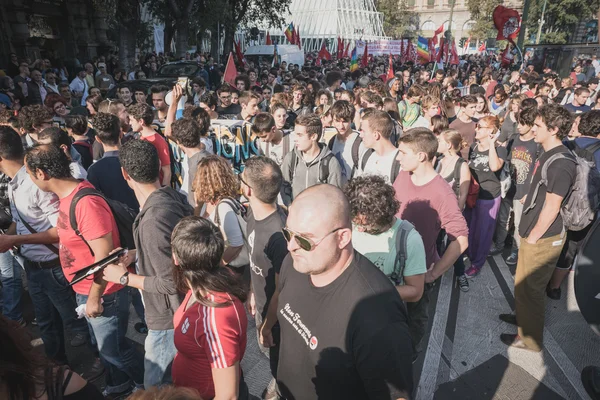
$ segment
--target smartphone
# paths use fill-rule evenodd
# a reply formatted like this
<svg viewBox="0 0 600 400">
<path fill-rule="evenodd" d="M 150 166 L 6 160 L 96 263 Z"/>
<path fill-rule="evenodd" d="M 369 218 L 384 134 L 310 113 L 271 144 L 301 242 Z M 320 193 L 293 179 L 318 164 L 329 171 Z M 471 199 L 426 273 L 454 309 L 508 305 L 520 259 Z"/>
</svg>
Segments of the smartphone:
<svg viewBox="0 0 600 400">
<path fill-rule="evenodd" d="M 128 251 L 128 248 L 123 248 L 99 261 L 94 263 L 89 266 L 82 269 L 70 275 L 75 275 L 69 285 L 71 286 L 95 274 L 103 269 L 110 264 L 116 262 L 120 258 L 126 255 Z"/>
</svg>

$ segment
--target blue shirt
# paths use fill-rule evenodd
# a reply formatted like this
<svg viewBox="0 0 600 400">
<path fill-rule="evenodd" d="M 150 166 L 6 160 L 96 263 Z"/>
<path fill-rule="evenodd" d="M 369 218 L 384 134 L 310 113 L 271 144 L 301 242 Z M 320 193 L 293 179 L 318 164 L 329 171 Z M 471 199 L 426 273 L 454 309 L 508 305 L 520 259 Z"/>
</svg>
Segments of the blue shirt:
<svg viewBox="0 0 600 400">
<path fill-rule="evenodd" d="M 600 140 L 600 139 L 591 137 L 582 136 L 580 137 L 575 138 L 575 142 L 579 147 L 584 149 L 587 147 L 599 142 Z M 594 153 L 595 165 L 596 163 L 596 168 L 600 173 L 600 150 L 598 150 Z"/>
<path fill-rule="evenodd" d="M 139 212 L 139 204 L 132 189 L 129 187 L 122 174 L 120 161 L 118 155 L 119 151 L 109 151 L 104 153 L 104 157 L 91 165 L 88 170 L 88 180 L 95 188 L 103 193 L 107 198 L 121 202 L 125 204 L 134 210 Z"/>
</svg>

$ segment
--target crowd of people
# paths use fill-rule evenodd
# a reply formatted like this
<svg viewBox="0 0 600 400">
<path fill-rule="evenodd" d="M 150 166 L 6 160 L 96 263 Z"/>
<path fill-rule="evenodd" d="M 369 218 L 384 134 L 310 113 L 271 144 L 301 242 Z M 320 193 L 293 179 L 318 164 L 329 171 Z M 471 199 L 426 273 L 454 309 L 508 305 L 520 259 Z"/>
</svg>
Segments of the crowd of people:
<svg viewBox="0 0 600 400">
<path fill-rule="evenodd" d="M 0 82 L 0 162 L 2 315 L 0 321 L 0 397 L 10 399 L 157 398 L 248 399 L 248 382 L 240 366 L 249 341 L 256 341 L 270 365 L 271 380 L 262 394 L 264 399 L 368 398 L 411 399 L 415 389 L 412 366 L 426 348 L 430 295 L 436 281 L 449 272 L 465 297 L 491 255 L 501 254 L 508 266 L 515 267 L 515 314 L 500 314 L 499 319 L 517 327 L 497 338 L 508 346 L 536 352 L 543 350 L 545 297 L 558 300 L 578 247 L 590 229 L 598 207 L 598 197 L 578 194 L 600 192 L 600 104 L 598 100 L 600 64 L 596 58 L 576 62 L 570 75 L 562 78 L 550 68 L 511 70 L 490 57 L 464 56 L 458 65 L 425 67 L 396 61 L 390 74 L 387 59 L 372 58 L 367 67 L 350 72 L 350 60 L 286 65 L 244 63 L 232 84 L 220 82 L 223 71 L 204 55 L 194 57 L 203 72 L 186 87 L 157 84 L 145 91 L 135 81 L 153 76 L 165 57 L 150 55 L 132 71 L 119 70 L 117 62 L 101 57 L 72 72 L 52 66 L 49 60 L 28 61 L 13 54 Z M 241 167 L 233 169 L 215 129 L 228 119 L 248 134 L 255 152 L 240 152 Z M 70 367 L 66 343 L 73 347 L 90 346 L 95 356 L 90 380 L 106 377 L 102 393 Z M 131 303 L 140 320 L 135 329 L 146 336 L 142 354 L 125 339 Z M 128 249 L 119 259 L 86 278 L 74 281 L 75 274 L 123 248 Z M 45 354 L 38 354 L 22 331 L 29 324 L 38 324 Z M 22 308 L 23 269 L 36 320 L 25 321 Z M 586 370 L 588 383 L 600 388 L 600 368 Z M 256 336 L 248 335 L 249 318 L 256 323 Z M 115 99 L 107 95 L 116 84 Z"/>
</svg>

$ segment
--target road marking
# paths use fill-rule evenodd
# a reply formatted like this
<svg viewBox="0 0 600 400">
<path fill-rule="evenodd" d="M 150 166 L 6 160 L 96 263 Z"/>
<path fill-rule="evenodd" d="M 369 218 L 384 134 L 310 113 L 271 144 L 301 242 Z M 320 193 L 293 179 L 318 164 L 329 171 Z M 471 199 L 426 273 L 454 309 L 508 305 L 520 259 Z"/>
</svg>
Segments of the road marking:
<svg viewBox="0 0 600 400">
<path fill-rule="evenodd" d="M 428 400 L 432 399 L 437 388 L 437 379 L 442 353 L 442 348 L 444 340 L 450 304 L 449 300 L 451 295 L 454 272 L 451 267 L 442 277 L 433 318 L 431 333 L 429 339 L 416 396 L 416 400 Z"/>
</svg>

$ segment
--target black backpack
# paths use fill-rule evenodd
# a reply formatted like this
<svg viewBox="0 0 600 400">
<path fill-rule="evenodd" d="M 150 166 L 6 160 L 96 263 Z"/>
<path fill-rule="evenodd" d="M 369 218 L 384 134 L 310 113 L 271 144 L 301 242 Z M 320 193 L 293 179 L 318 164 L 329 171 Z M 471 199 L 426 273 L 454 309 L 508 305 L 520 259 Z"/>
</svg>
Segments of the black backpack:
<svg viewBox="0 0 600 400">
<path fill-rule="evenodd" d="M 125 204 L 115 200 L 109 199 L 96 189 L 92 188 L 83 188 L 75 194 L 71 203 L 69 212 L 69 216 L 71 227 L 75 232 L 87 245 L 92 255 L 94 255 L 93 251 L 86 240 L 78 229 L 76 215 L 76 207 L 79 200 L 86 196 L 97 196 L 102 198 L 108 205 L 115 219 L 119 234 L 121 246 L 128 249 L 135 249 L 135 244 L 133 236 L 133 224 L 136 217 L 137 213 Z"/>
<path fill-rule="evenodd" d="M 401 165 L 395 156 L 393 163 L 392 164 L 392 165 L 390 173 L 390 184 L 393 184 L 400 171 Z M 363 156 L 361 164 L 361 171 L 365 171 L 364 170 L 370 157 L 375 151 L 374 149 L 368 149 Z"/>
<path fill-rule="evenodd" d="M 323 183 L 327 183 L 329 175 L 329 164 L 331 160 L 334 156 L 333 153 L 329 153 L 323 157 L 319 163 L 319 171 L 318 182 L 322 184 Z M 296 151 L 292 151 L 291 156 L 291 164 L 289 182 L 292 183 L 293 179 L 299 160 Z"/>
<path fill-rule="evenodd" d="M 353 165 L 350 177 L 350 179 L 353 175 L 355 170 L 357 170 L 359 165 L 359 155 L 360 145 L 362 142 L 362 138 L 358 135 L 352 145 L 351 153 L 352 157 Z M 329 150 L 333 152 L 333 146 L 335 141 L 336 135 L 334 135 L 329 141 L 328 146 Z"/>
<path fill-rule="evenodd" d="M 404 283 L 403 270 L 404 272 L 407 256 L 407 241 L 409 233 L 414 229 L 414 225 L 408 221 L 404 220 L 403 219 L 396 233 L 396 256 L 394 264 L 394 270 L 389 279 L 396 285 L 401 285 Z"/>
</svg>

